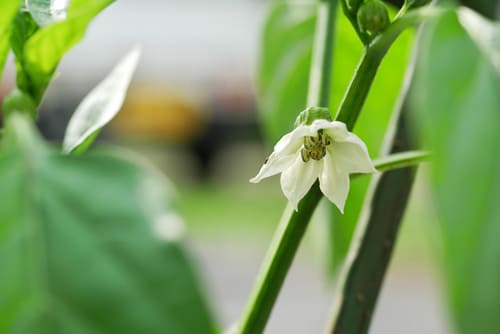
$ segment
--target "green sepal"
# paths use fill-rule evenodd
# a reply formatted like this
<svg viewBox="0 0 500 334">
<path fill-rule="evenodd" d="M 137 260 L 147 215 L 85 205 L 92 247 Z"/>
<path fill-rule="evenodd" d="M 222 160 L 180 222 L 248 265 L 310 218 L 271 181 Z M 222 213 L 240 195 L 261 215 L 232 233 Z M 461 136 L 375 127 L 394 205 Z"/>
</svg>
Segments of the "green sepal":
<svg viewBox="0 0 500 334">
<path fill-rule="evenodd" d="M 331 117 L 329 110 L 327 108 L 317 107 L 309 107 L 300 113 L 296 119 L 294 124 L 295 128 L 301 125 L 309 125 L 315 120 L 320 119 L 324 119 L 330 121 L 332 120 Z"/>
</svg>

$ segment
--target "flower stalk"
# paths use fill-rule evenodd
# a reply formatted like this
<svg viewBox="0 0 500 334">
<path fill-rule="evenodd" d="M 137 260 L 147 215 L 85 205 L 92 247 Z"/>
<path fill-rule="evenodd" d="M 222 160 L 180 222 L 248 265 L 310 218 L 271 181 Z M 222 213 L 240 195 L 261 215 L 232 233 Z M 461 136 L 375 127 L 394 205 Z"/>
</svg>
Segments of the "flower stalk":
<svg viewBox="0 0 500 334">
<path fill-rule="evenodd" d="M 315 182 L 304 198 L 299 202 L 297 211 L 285 212 L 263 264 L 247 306 L 235 332 L 241 334 L 249 334 L 262 333 L 265 327 L 289 269 L 315 209 L 322 197 L 318 182 Z M 328 107 L 329 101 L 330 81 L 333 53 L 333 39 L 337 4 L 337 0 L 321 0 L 318 5 L 318 18 L 315 35 L 316 37 L 313 52 L 307 106 L 318 107 Z"/>
<path fill-rule="evenodd" d="M 311 217 L 322 196 L 318 182 L 315 182 L 302 200 L 298 203 L 297 210 L 292 212 L 286 211 L 281 221 L 257 279 L 255 286 L 243 315 L 236 327 L 236 333 L 243 334 L 262 333 L 270 316 L 271 312 L 300 243 L 304 235 Z M 346 124 L 349 131 L 353 129 L 382 59 L 392 44 L 402 31 L 418 22 L 420 15 L 404 15 L 392 24 L 382 33 L 374 38 L 365 49 L 364 54 L 338 110 L 337 120 Z M 337 0 L 321 0 L 319 4 L 316 38 L 313 53 L 308 100 L 308 107 L 328 107 L 330 87 L 331 66 L 333 51 L 333 33 L 337 4 Z"/>
</svg>

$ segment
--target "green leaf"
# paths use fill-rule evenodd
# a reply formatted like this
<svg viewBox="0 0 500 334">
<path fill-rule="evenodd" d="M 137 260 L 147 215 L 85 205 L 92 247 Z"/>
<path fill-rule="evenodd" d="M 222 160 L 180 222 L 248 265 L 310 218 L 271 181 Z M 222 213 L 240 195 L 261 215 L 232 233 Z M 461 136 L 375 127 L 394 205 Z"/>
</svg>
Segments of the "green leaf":
<svg viewBox="0 0 500 334">
<path fill-rule="evenodd" d="M 490 61 L 495 68 L 498 74 L 500 75 L 500 22 L 493 22 L 486 19 L 477 13 L 467 8 L 460 8 L 458 11 L 458 17 L 461 24 L 472 40 L 476 43 L 478 47 Z"/>
<path fill-rule="evenodd" d="M 11 23 L 19 7 L 20 2 L 12 1 L 3 1 L 0 5 L 0 82 L 3 74 L 3 70 L 8 53 L 9 49 L 9 42 L 11 30 Z"/>
<path fill-rule="evenodd" d="M 96 137 L 98 133 L 119 111 L 122 105 L 126 95 L 127 89 L 131 80 L 139 59 L 140 53 L 139 49 L 134 49 L 116 66 L 108 76 L 85 97 L 76 110 L 69 122 L 63 141 L 63 151 L 69 153 L 76 149 L 80 148 L 81 151 L 88 147 Z"/>
<path fill-rule="evenodd" d="M 213 333 L 212 323 L 191 266 L 179 239 L 182 235 L 182 224 L 172 205 L 173 195 L 169 185 L 159 174 L 150 168 L 114 156 L 99 154 L 76 156 L 62 155 L 41 143 L 28 121 L 15 113 L 9 119 L 4 145 L 0 158 L 0 261 L 2 276 L 0 285 L 0 333 L 83 333 L 135 334 L 140 333 Z"/>
<path fill-rule="evenodd" d="M 114 1 L 112 0 L 72 0 L 66 19 L 62 21 L 37 30 L 32 35 L 28 35 L 23 38 L 19 38 L 14 41 L 12 45 L 23 51 L 16 53 L 18 68 L 18 77 L 25 77 L 25 80 L 18 81 L 18 87 L 30 93 L 39 104 L 57 66 L 63 55 L 82 39 L 89 23 L 97 14 Z"/>
<path fill-rule="evenodd" d="M 421 135 L 432 149 L 434 160 L 432 171 L 433 190 L 442 230 L 446 285 L 458 333 L 494 333 L 500 328 L 500 244 L 498 240 L 500 233 L 500 155 L 497 150 L 500 139 L 500 77 L 487 54 L 481 51 L 460 24 L 455 13 L 451 12 L 425 30 L 417 73 L 416 90 L 414 98 L 415 112 L 422 129 Z"/>
<path fill-rule="evenodd" d="M 269 15 L 264 29 L 259 78 L 259 100 L 264 128 L 270 141 L 274 142 L 293 128 L 293 124 L 299 112 L 305 108 L 316 14 L 316 1 L 275 1 Z M 372 157 L 378 156 L 383 138 L 403 79 L 413 38 L 412 34 L 404 33 L 393 46 L 383 62 L 358 122 L 355 131 L 366 143 Z M 339 8 L 335 38 L 332 86 L 330 102 L 330 110 L 336 110 L 348 85 L 363 51 L 362 46 L 348 19 L 343 16 Z M 330 269 L 334 271 L 346 255 L 369 182 L 369 178 L 361 178 L 352 182 L 351 188 L 344 215 L 342 215 L 332 206 L 332 223 L 328 225 L 331 230 L 327 244 L 330 248 L 326 250 Z"/>
<path fill-rule="evenodd" d="M 306 107 L 307 87 L 312 52 L 313 34 L 316 18 L 316 9 L 315 2 L 307 1 L 302 2 L 280 1 L 274 1 L 265 24 L 262 39 L 262 50 L 260 63 L 258 83 L 259 97 L 259 107 L 263 120 L 264 129 L 269 140 L 274 143 L 283 135 L 293 129 L 293 125 L 296 117 Z"/>
</svg>

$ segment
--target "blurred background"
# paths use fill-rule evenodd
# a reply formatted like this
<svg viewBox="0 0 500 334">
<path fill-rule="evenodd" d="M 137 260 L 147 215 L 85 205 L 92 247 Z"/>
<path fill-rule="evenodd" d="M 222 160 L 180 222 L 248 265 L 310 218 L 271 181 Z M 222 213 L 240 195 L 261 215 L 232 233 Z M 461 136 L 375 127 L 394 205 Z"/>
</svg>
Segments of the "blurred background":
<svg viewBox="0 0 500 334">
<path fill-rule="evenodd" d="M 268 245 L 286 202 L 280 191 L 277 177 L 255 186 L 247 182 L 258 170 L 270 150 L 261 133 L 254 86 L 258 57 L 260 29 L 266 12 L 266 1 L 250 0 L 177 1 L 157 0 L 119 0 L 104 11 L 91 26 L 84 41 L 66 56 L 44 102 L 39 125 L 44 135 L 55 142 L 60 141 L 70 116 L 79 102 L 133 46 L 140 45 L 144 52 L 121 113 L 101 136 L 101 141 L 130 148 L 148 157 L 174 182 L 178 192 L 178 205 L 189 231 L 189 244 L 205 281 L 206 288 L 222 326 L 230 326 L 241 313 Z M 450 333 L 439 274 L 433 269 L 438 260 L 431 255 L 439 240 L 432 207 L 426 188 L 426 171 L 424 166 L 418 177 L 389 274 L 377 309 L 371 333 Z M 327 278 L 322 251 L 321 225 L 313 225 L 295 262 L 268 327 L 267 333 L 320 333 L 326 323 L 333 298 L 334 283 Z M 14 84 L 14 67 L 10 64 L 0 91 L 4 94 Z"/>
</svg>

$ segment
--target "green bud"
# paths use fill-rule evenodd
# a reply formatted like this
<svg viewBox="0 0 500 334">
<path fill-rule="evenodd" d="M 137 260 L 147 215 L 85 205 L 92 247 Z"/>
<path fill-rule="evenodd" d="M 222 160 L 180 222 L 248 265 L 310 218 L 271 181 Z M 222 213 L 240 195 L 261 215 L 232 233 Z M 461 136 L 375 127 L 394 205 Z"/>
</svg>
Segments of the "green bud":
<svg viewBox="0 0 500 334">
<path fill-rule="evenodd" d="M 387 8 L 381 1 L 377 0 L 368 0 L 361 6 L 357 14 L 357 19 L 359 27 L 364 31 L 372 34 L 376 34 L 382 32 L 388 25 L 390 21 Z"/>
<path fill-rule="evenodd" d="M 14 112 L 17 112 L 27 114 L 34 118 L 36 117 L 36 111 L 37 107 L 35 102 L 30 95 L 16 88 L 7 95 L 3 100 L 2 109 L 5 117 L 7 117 Z"/>
<path fill-rule="evenodd" d="M 325 119 L 329 121 L 331 121 L 331 116 L 328 109 L 327 108 L 315 107 L 308 107 L 308 108 L 301 112 L 296 119 L 295 123 L 295 127 L 297 127 L 301 125 L 310 125 L 314 120 L 321 119 Z"/>
</svg>

